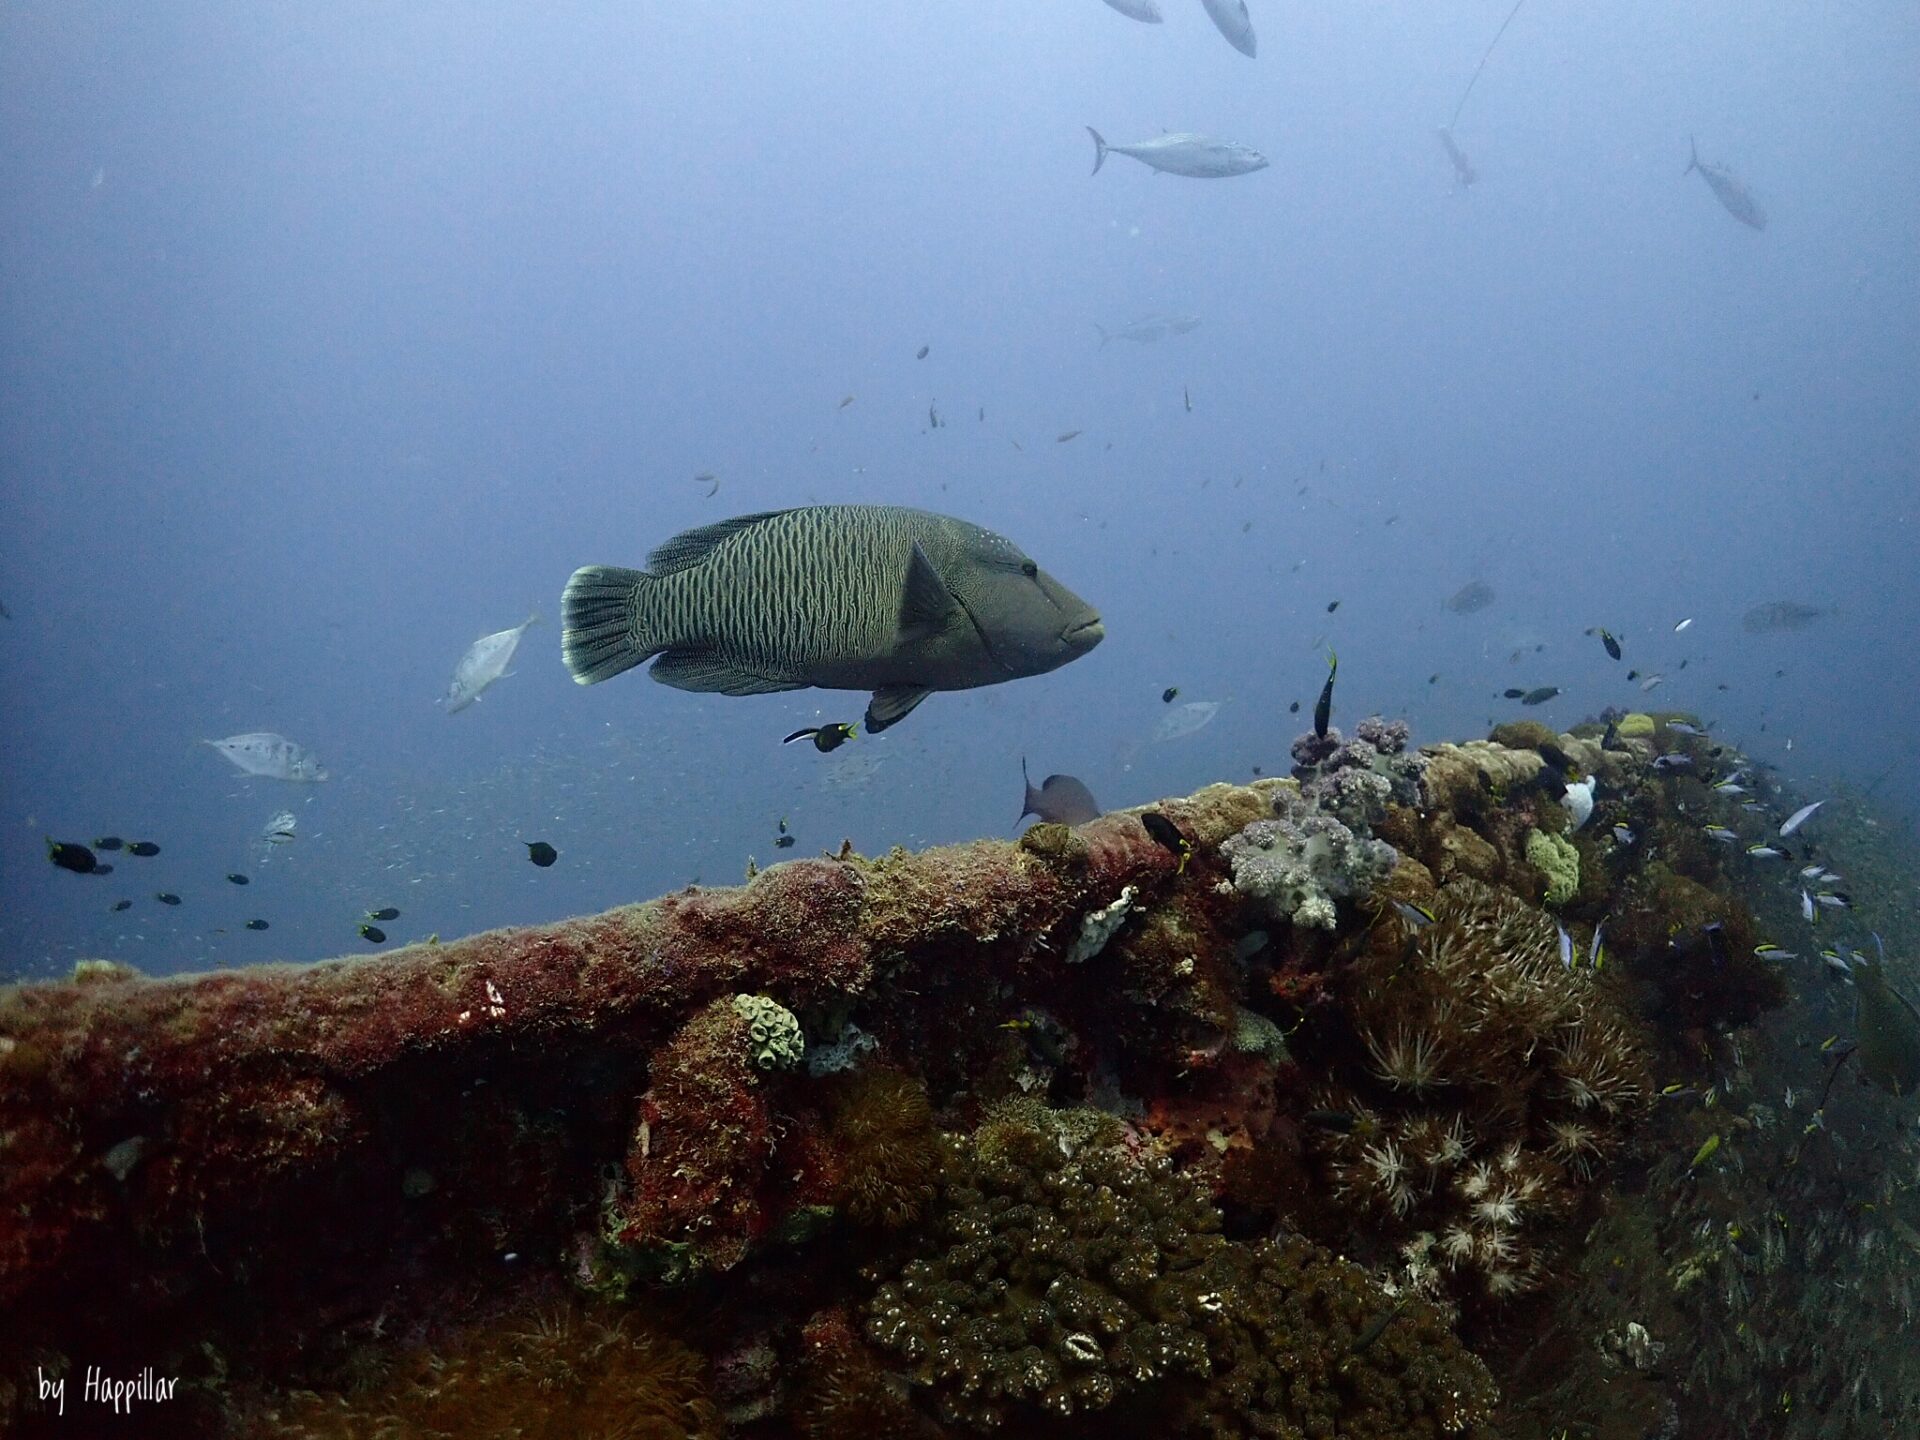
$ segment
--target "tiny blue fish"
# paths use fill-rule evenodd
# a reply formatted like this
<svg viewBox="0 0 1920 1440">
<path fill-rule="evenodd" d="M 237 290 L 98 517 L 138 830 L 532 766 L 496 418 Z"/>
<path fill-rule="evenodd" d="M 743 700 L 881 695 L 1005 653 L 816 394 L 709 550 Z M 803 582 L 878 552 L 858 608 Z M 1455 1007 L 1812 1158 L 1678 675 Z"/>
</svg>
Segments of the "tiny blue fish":
<svg viewBox="0 0 1920 1440">
<path fill-rule="evenodd" d="M 1612 834 L 1617 843 L 1624 846 L 1634 844 L 1636 837 L 1635 832 L 1624 823 L 1616 823 L 1612 828 Z"/>
<path fill-rule="evenodd" d="M 1787 858 L 1784 851 L 1769 845 L 1756 843 L 1748 846 L 1745 851 L 1749 857 L 1756 859 L 1764 859 Z"/>
<path fill-rule="evenodd" d="M 1710 824 L 1703 827 L 1705 834 L 1711 839 L 1724 843 L 1736 843 L 1740 838 L 1737 832 L 1727 827 L 1715 824 Z"/>
</svg>

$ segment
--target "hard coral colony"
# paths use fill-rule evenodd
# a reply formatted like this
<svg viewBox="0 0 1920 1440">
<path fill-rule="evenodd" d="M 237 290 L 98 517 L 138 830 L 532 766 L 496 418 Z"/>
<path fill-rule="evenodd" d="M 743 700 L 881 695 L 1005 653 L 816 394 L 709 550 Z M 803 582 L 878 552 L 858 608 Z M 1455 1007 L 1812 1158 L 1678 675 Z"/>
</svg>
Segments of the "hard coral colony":
<svg viewBox="0 0 1920 1440">
<path fill-rule="evenodd" d="M 1750 864 L 1698 834 L 1703 781 L 1654 759 L 1694 740 L 1656 725 L 1409 749 L 1405 726 L 1372 720 L 1299 738 L 1291 778 L 1207 789 L 1154 807 L 937 851 L 790 861 L 733 890 L 692 890 L 591 918 L 314 967 L 156 980 L 104 966 L 0 995 L 0 1290 L 18 1350 L 52 1375 L 93 1364 L 164 1367 L 193 1381 L 154 1433 L 778 1435 L 1474 1436 L 1600 1424 L 1610 1405 L 1717 1437 L 1713 1397 L 1683 1371 L 1634 1362 L 1686 1339 L 1690 1311 L 1781 1269 L 1844 1155 L 1790 1092 L 1782 1125 L 1743 1078 L 1787 989 L 1762 958 Z M 1746 1152 L 1773 1155 L 1779 1222 L 1736 1218 Z M 11 1433 L 59 1433 L 40 1396 L 0 1376 L 0 1413 Z M 1552 781 L 1564 764 L 1594 777 L 1595 822 L 1572 833 Z M 1694 1216 L 1684 1270 L 1649 1239 Z M 1775 1365 L 1744 1336 L 1713 1364 Z M 1833 1061 L 1788 1047 L 1832 1089 Z"/>
</svg>

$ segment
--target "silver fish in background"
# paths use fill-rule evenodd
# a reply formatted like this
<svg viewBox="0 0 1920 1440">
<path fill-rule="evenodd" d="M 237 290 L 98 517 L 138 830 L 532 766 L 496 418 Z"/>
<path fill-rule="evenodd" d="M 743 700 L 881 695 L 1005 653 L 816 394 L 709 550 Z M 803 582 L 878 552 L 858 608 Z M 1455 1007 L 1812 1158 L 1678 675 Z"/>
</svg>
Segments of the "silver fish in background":
<svg viewBox="0 0 1920 1440">
<path fill-rule="evenodd" d="M 1468 158 L 1455 141 L 1450 130 L 1443 127 L 1436 132 L 1452 164 L 1458 185 L 1463 188 L 1470 187 L 1477 181 L 1477 174 Z"/>
<path fill-rule="evenodd" d="M 1145 23 L 1158 24 L 1163 22 L 1163 17 L 1156 0 L 1105 0 L 1109 7 L 1126 17 Z"/>
<path fill-rule="evenodd" d="M 1445 608 L 1457 614 L 1474 614 L 1494 604 L 1495 592 L 1482 581 L 1474 580 L 1469 582 L 1442 603 Z"/>
<path fill-rule="evenodd" d="M 1209 701 L 1193 701 L 1169 711 L 1157 722 L 1151 737 L 1157 743 L 1183 738 L 1196 732 L 1208 725 L 1216 718 L 1223 702 Z"/>
<path fill-rule="evenodd" d="M 526 629 L 541 621 L 537 611 L 520 625 L 484 636 L 473 643 L 458 662 L 443 702 L 447 714 L 453 714 L 476 702 L 490 685 L 504 677 Z"/>
<path fill-rule="evenodd" d="M 1216 140 L 1204 135 L 1185 132 L 1164 135 L 1152 140 L 1122 145 L 1108 144 L 1098 131 L 1089 126 L 1088 130 L 1096 146 L 1096 158 L 1092 173 L 1097 175 L 1109 153 L 1125 155 L 1138 160 L 1157 171 L 1194 178 L 1226 178 L 1250 173 L 1266 167 L 1269 161 L 1257 151 L 1236 143 Z"/>
<path fill-rule="evenodd" d="M 321 782 L 329 778 L 329 773 L 314 755 L 292 740 L 273 732 L 252 732 L 205 742 L 247 774 L 302 783 Z"/>
<path fill-rule="evenodd" d="M 1742 626 L 1747 633 L 1758 634 L 1803 629 L 1828 613 L 1820 608 L 1790 601 L 1776 601 L 1751 607 L 1742 617 Z"/>
<path fill-rule="evenodd" d="M 1205 10 L 1221 33 L 1236 50 L 1251 58 L 1256 56 L 1257 42 L 1245 0 L 1202 0 Z"/>
<path fill-rule="evenodd" d="M 653 679 L 686 690 L 747 696 L 810 687 L 873 690 L 863 723 L 870 734 L 895 724 L 934 691 L 966 689 L 1049 672 L 1090 651 L 1105 636 L 1099 615 L 1004 537 L 963 520 L 910 508 L 873 505 L 828 505 L 746 515 L 681 533 L 651 552 L 647 570 L 586 566 L 572 575 L 563 598 L 562 654 L 577 684 L 595 684 L 654 657 Z"/>
<path fill-rule="evenodd" d="M 1172 335 L 1184 335 L 1195 329 L 1202 323 L 1199 317 L 1183 315 L 1155 316 L 1144 317 L 1120 326 L 1111 332 L 1096 322 L 1095 327 L 1101 337 L 1101 348 L 1105 348 L 1112 340 L 1119 339 L 1142 344 L 1152 343 Z"/>
<path fill-rule="evenodd" d="M 1764 231 L 1767 225 L 1767 216 L 1745 184 L 1723 166 L 1701 160 L 1690 136 L 1691 160 L 1683 175 L 1698 171 L 1727 212 L 1742 223 L 1758 231 Z"/>
</svg>

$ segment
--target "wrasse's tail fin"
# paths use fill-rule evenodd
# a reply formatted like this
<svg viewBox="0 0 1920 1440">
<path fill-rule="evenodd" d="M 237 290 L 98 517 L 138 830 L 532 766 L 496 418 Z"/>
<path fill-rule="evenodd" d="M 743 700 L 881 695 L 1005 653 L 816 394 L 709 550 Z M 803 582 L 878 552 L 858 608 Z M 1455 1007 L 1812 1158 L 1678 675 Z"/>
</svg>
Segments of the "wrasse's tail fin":
<svg viewBox="0 0 1920 1440">
<path fill-rule="evenodd" d="M 1690 151 L 1690 163 L 1683 172 L 1683 177 L 1699 168 L 1697 149 L 1693 136 L 1689 136 Z"/>
<path fill-rule="evenodd" d="M 576 684 L 595 684 L 636 666 L 666 647 L 662 644 L 649 644 L 641 623 L 649 589 L 658 582 L 644 571 L 607 566 L 587 566 L 573 572 L 562 598 L 562 656 Z"/>
<path fill-rule="evenodd" d="M 1098 131 L 1088 126 L 1088 132 L 1092 138 L 1096 147 L 1096 156 L 1094 165 L 1091 173 L 1096 175 L 1104 163 L 1108 152 L 1108 146 Z"/>
</svg>

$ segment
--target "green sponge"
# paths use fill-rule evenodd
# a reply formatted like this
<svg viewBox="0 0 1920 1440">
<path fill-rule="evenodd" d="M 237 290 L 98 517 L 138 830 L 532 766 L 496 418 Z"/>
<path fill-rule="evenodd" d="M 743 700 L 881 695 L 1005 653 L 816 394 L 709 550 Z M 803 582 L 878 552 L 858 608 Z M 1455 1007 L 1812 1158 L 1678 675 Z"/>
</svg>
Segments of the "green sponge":
<svg viewBox="0 0 1920 1440">
<path fill-rule="evenodd" d="M 1547 881 L 1545 901 L 1550 906 L 1563 905 L 1574 897 L 1579 888 L 1580 872 L 1578 853 L 1573 844 L 1565 838 L 1537 830 L 1529 832 L 1525 844 L 1526 860 L 1545 874 Z"/>
<path fill-rule="evenodd" d="M 748 1023 L 755 1064 L 761 1069 L 788 1068 L 800 1061 L 805 1043 L 797 1018 L 791 1012 L 772 999 L 763 995 L 741 994 L 733 997 L 733 1006 Z"/>
</svg>

